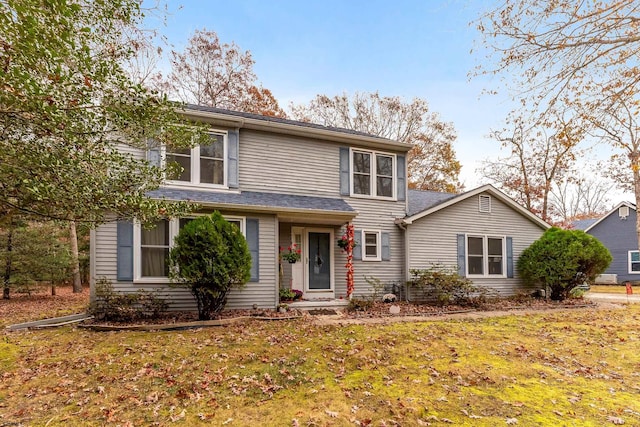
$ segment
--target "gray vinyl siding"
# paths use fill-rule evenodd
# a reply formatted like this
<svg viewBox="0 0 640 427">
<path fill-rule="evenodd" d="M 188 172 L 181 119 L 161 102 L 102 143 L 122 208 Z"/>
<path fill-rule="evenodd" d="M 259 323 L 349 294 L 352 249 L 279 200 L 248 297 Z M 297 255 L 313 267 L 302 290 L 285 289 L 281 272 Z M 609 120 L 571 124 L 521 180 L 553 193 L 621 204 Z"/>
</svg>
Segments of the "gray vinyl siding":
<svg viewBox="0 0 640 427">
<path fill-rule="evenodd" d="M 409 269 L 426 269 L 437 263 L 450 266 L 457 272 L 457 234 L 473 234 L 512 237 L 513 245 L 514 278 L 472 278 L 474 284 L 488 288 L 497 292 L 497 296 L 503 297 L 530 290 L 519 279 L 516 266 L 520 253 L 529 246 L 543 234 L 544 229 L 492 196 L 492 209 L 490 213 L 481 213 L 478 209 L 478 196 L 476 195 L 420 219 L 408 226 L 407 238 L 410 249 Z M 414 290 L 413 297 L 417 295 Z"/>
<path fill-rule="evenodd" d="M 359 230 L 379 231 L 389 233 L 390 242 L 390 261 L 368 261 L 354 260 L 354 296 L 358 297 L 371 295 L 374 291 L 364 277 L 378 279 L 385 285 L 404 284 L 405 271 L 404 236 L 402 230 L 393 222 L 397 218 L 405 217 L 405 202 L 399 201 L 398 202 L 350 197 L 347 202 L 358 211 L 358 215 L 353 221 L 354 229 Z M 337 277 L 345 283 L 346 269 L 336 270 Z"/>
<path fill-rule="evenodd" d="M 636 221 L 637 215 L 635 210 L 629 208 L 629 216 L 625 219 L 620 218 L 617 210 L 611 213 L 587 232 L 601 241 L 603 245 L 607 247 L 611 253 L 613 259 L 605 274 L 617 274 L 617 283 L 621 283 L 627 280 L 634 281 L 640 280 L 640 273 L 629 274 L 628 261 L 628 252 L 632 250 L 638 250 L 638 245 L 636 227 Z"/>
<path fill-rule="evenodd" d="M 369 295 L 372 290 L 365 280 L 365 276 L 378 279 L 387 284 L 403 283 L 405 275 L 404 237 L 402 232 L 394 223 L 394 219 L 404 217 L 406 213 L 406 202 L 340 196 L 340 147 L 357 147 L 357 145 L 254 130 L 240 129 L 239 138 L 239 190 L 244 191 L 254 191 L 336 198 L 342 198 L 358 212 L 353 222 L 356 230 L 378 230 L 390 235 L 390 261 L 354 261 L 355 296 Z M 279 245 L 287 246 L 290 240 L 290 224 L 278 223 L 277 215 L 254 215 L 249 212 L 233 212 L 232 215 L 239 215 L 248 218 L 259 218 L 259 239 L 260 261 L 259 282 L 249 282 L 243 290 L 232 292 L 226 308 L 246 308 L 256 304 L 260 307 L 276 308 L 279 279 L 277 258 Z M 160 288 L 170 303 L 173 310 L 195 310 L 195 301 L 187 290 L 171 288 L 166 284 L 144 284 L 129 282 L 116 282 L 116 223 L 109 223 L 98 228 L 95 233 L 95 277 L 105 277 L 113 282 L 115 290 L 123 292 L 134 292 L 140 288 L 147 289 Z M 334 286 L 336 298 L 346 297 L 346 254 L 334 243 Z M 305 225 L 305 215 L 300 215 L 300 225 L 316 228 L 333 228 L 336 242 L 344 230 L 344 226 L 324 225 L 314 220 L 313 225 Z M 289 284 L 290 268 L 285 265 L 284 283 Z M 145 152 L 126 148 L 127 152 L 143 157 Z M 391 150 L 376 150 L 402 156 L 406 153 Z"/>
<path fill-rule="evenodd" d="M 277 258 L 276 239 L 277 221 L 274 215 L 255 215 L 251 213 L 234 213 L 232 215 L 259 219 L 259 247 L 260 251 L 259 282 L 249 282 L 242 290 L 234 290 L 230 293 L 226 307 L 230 309 L 241 308 L 250 308 L 255 304 L 261 308 L 275 308 L 277 299 L 277 272 L 276 268 Z M 95 237 L 92 241 L 92 248 L 95 252 L 93 283 L 96 279 L 104 277 L 112 282 L 114 290 L 123 293 L 131 293 L 142 289 L 151 291 L 157 289 L 161 290 L 160 296 L 166 299 L 169 304 L 171 310 L 197 310 L 194 298 L 187 289 L 174 288 L 165 283 L 140 283 L 117 281 L 117 259 L 116 252 L 117 226 L 115 222 L 109 222 L 98 227 L 95 231 Z"/>
<path fill-rule="evenodd" d="M 340 198 L 339 189 L 340 180 L 339 163 L 339 150 L 340 144 L 293 136 L 247 130 L 241 129 L 240 134 L 240 188 L 244 191 L 255 191 L 270 192 Z"/>
<path fill-rule="evenodd" d="M 135 147 L 121 143 L 119 144 L 118 145 L 118 151 L 124 153 L 126 153 L 137 159 L 145 159 L 146 156 L 145 151 Z"/>
</svg>

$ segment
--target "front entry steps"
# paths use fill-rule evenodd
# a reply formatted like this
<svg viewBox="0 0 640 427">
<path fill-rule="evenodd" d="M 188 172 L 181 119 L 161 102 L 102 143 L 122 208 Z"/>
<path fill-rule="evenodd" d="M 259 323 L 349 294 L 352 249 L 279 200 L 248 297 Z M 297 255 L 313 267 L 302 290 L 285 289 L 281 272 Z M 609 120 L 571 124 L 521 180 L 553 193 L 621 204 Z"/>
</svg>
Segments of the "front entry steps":
<svg viewBox="0 0 640 427">
<path fill-rule="evenodd" d="M 326 310 L 329 311 L 342 311 L 348 307 L 349 301 L 344 299 L 331 299 L 329 300 L 306 300 L 291 302 L 290 303 L 284 302 L 281 304 L 286 304 L 291 309 L 297 309 L 303 311 L 322 311 Z"/>
</svg>

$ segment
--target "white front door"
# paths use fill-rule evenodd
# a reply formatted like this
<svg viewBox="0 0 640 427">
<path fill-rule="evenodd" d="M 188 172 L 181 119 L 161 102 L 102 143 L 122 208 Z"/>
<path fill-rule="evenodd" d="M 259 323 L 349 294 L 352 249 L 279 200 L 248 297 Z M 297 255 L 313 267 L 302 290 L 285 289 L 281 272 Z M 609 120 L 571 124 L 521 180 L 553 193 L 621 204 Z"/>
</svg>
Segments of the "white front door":
<svg viewBox="0 0 640 427">
<path fill-rule="evenodd" d="M 304 291 L 307 299 L 334 298 L 334 274 L 333 251 L 333 229 L 307 229 L 305 235 L 305 243 L 306 248 L 304 260 L 305 280 L 305 287 Z"/>
</svg>

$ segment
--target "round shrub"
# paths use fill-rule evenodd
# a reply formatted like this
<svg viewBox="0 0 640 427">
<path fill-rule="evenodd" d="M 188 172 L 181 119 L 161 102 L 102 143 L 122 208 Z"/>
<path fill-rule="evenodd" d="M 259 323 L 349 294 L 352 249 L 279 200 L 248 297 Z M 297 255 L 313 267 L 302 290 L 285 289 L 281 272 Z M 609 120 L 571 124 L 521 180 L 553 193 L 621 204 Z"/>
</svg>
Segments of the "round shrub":
<svg viewBox="0 0 640 427">
<path fill-rule="evenodd" d="M 229 292 L 234 288 L 241 288 L 250 279 L 251 257 L 246 241 L 238 227 L 226 221 L 220 213 L 216 211 L 212 215 L 199 217 L 187 223 L 180 231 L 170 252 L 170 277 L 173 284 L 189 288 L 197 301 L 199 320 L 209 320 L 223 309 L 226 303 Z"/>
<path fill-rule="evenodd" d="M 605 271 L 613 259 L 609 250 L 594 237 L 580 230 L 565 230 L 553 227 L 546 231 L 542 236 L 529 247 L 523 251 L 518 261 L 518 267 L 519 275 L 526 284 L 542 286 L 550 289 L 550 296 L 552 300 L 563 300 L 567 298 L 574 287 L 583 283 L 593 283 L 596 277 Z"/>
</svg>

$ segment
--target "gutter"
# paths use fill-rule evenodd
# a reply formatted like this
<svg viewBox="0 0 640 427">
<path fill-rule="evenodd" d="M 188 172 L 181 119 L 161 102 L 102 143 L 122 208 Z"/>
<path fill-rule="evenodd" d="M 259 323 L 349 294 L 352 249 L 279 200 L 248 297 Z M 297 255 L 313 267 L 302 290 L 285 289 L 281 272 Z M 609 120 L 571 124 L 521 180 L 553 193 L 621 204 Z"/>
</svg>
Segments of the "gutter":
<svg viewBox="0 0 640 427">
<path fill-rule="evenodd" d="M 307 127 L 288 123 L 284 123 L 250 118 L 236 117 L 219 113 L 185 109 L 187 110 L 180 109 L 179 112 L 189 117 L 215 120 L 216 124 L 255 130 L 272 131 L 276 130 L 281 133 L 299 136 L 307 136 L 314 135 L 330 141 L 357 144 L 364 146 L 383 149 L 387 149 L 392 148 L 398 151 L 407 152 L 413 148 L 413 144 L 403 143 L 372 136 L 358 135 L 331 130 L 312 127 Z"/>
</svg>

